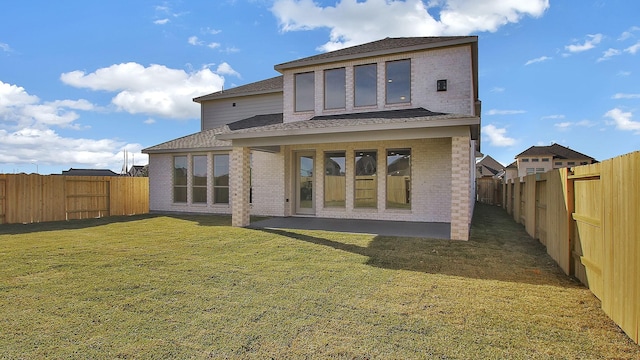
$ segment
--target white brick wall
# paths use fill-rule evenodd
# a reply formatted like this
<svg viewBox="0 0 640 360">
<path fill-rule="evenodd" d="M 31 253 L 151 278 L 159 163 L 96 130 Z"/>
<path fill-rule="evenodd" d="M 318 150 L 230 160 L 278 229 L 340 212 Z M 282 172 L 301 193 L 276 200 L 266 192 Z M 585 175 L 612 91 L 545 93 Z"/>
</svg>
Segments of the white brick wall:
<svg viewBox="0 0 640 360">
<path fill-rule="evenodd" d="M 264 152 L 254 151 L 252 154 L 252 181 L 253 197 L 251 215 L 278 216 L 283 216 L 285 212 L 284 169 L 284 155 L 282 152 L 273 154 Z"/>
<path fill-rule="evenodd" d="M 307 120 L 316 115 L 329 115 L 355 112 L 378 111 L 395 109 L 423 107 L 431 111 L 457 114 L 474 115 L 473 80 L 471 58 L 471 50 L 469 46 L 458 46 L 449 48 L 430 50 L 406 54 L 376 57 L 340 63 L 334 63 L 311 67 L 289 70 L 284 73 L 284 93 L 283 97 L 284 111 L 284 122 L 289 122 Z M 412 86 L 410 103 L 385 105 L 385 62 L 398 60 L 411 58 Z M 353 108 L 353 65 L 377 63 L 377 72 L 378 78 L 377 91 L 378 97 L 377 106 Z M 346 108 L 338 110 L 324 110 L 324 70 L 343 66 L 346 70 Z M 294 73 L 315 71 L 315 111 L 302 112 L 298 113 L 294 112 Z M 436 81 L 442 79 L 447 79 L 448 90 L 443 92 L 437 92 Z"/>
</svg>

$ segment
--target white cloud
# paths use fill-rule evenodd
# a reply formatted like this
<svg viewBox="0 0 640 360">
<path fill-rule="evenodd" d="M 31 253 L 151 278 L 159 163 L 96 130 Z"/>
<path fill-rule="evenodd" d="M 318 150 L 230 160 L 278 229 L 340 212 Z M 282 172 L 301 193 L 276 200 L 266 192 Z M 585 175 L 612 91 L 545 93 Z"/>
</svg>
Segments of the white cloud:
<svg viewBox="0 0 640 360">
<path fill-rule="evenodd" d="M 156 120 L 152 118 L 149 118 L 145 120 L 144 123 L 150 125 L 156 123 Z"/>
<path fill-rule="evenodd" d="M 86 100 L 58 100 L 43 102 L 35 95 L 31 95 L 23 88 L 16 85 L 0 82 L 0 163 L 28 164 L 34 162 L 44 165 L 70 165 L 92 167 L 106 167 L 117 169 L 122 160 L 122 149 L 127 148 L 133 152 L 140 152 L 142 146 L 138 144 L 126 144 L 119 141 L 108 139 L 89 139 L 62 137 L 51 127 L 79 128 L 75 122 L 80 116 L 73 110 L 92 111 L 98 108 Z M 146 155 L 138 154 L 140 160 L 146 159 Z"/>
<path fill-rule="evenodd" d="M 220 43 L 212 42 L 207 45 L 207 47 L 211 48 L 213 49 L 218 48 L 222 45 Z"/>
<path fill-rule="evenodd" d="M 330 40 L 319 48 L 323 51 L 329 51 L 386 37 L 414 36 L 463 35 L 486 31 L 494 32 L 506 24 L 516 23 L 526 16 L 539 17 L 549 8 L 549 0 L 518 1 L 488 0 L 482 2 L 466 0 L 436 0 L 425 2 L 421 0 L 408 0 L 404 1 L 392 0 L 367 0 L 363 1 L 347 0 L 339 0 L 332 6 L 322 6 L 311 0 L 276 0 L 271 10 L 278 19 L 282 31 L 301 31 L 322 28 L 330 28 Z"/>
<path fill-rule="evenodd" d="M 217 67 L 216 72 L 217 73 L 222 75 L 226 75 L 235 76 L 239 78 L 240 78 L 240 74 L 233 69 L 228 63 L 224 62 Z"/>
<path fill-rule="evenodd" d="M 617 74 L 619 76 L 630 76 L 631 74 L 631 72 L 629 71 L 620 70 Z"/>
<path fill-rule="evenodd" d="M 586 51 L 592 49 L 603 40 L 603 34 L 595 34 L 593 35 L 587 35 L 587 39 L 581 44 L 574 44 L 565 46 L 565 49 L 572 53 L 576 53 Z"/>
<path fill-rule="evenodd" d="M 529 60 L 525 63 L 525 67 L 526 66 L 536 63 L 543 62 L 549 60 L 553 59 L 552 58 L 547 56 L 542 56 L 537 58 Z"/>
<path fill-rule="evenodd" d="M 4 43 L 0 43 L 0 50 L 1 50 L 5 52 L 12 52 L 12 50 L 10 46 L 8 44 Z"/>
<path fill-rule="evenodd" d="M 154 21 L 153 23 L 157 25 L 164 25 L 170 22 L 171 21 L 167 18 L 163 18 L 165 19 L 159 19 Z"/>
<path fill-rule="evenodd" d="M 202 31 L 205 33 L 215 35 L 220 33 L 223 31 L 221 30 L 208 28 L 208 27 Z"/>
<path fill-rule="evenodd" d="M 573 127 L 592 127 L 596 125 L 597 124 L 589 120 L 580 120 L 582 121 L 574 122 L 563 122 L 554 124 L 554 127 L 558 128 L 560 130 L 568 130 Z"/>
<path fill-rule="evenodd" d="M 498 128 L 492 124 L 490 124 L 482 127 L 482 135 L 487 137 L 491 146 L 504 147 L 515 145 L 516 140 L 512 138 L 506 136 L 506 128 Z"/>
<path fill-rule="evenodd" d="M 50 102 L 41 102 L 37 96 L 28 94 L 24 88 L 0 81 L 0 119 L 5 126 L 10 123 L 17 127 L 26 126 L 45 126 L 78 127 L 72 123 L 80 117 L 74 110 L 91 111 L 97 108 L 85 99 L 75 100 L 58 100 Z"/>
<path fill-rule="evenodd" d="M 620 50 L 612 48 L 609 48 L 609 49 L 603 52 L 603 56 L 598 59 L 597 62 L 599 62 L 607 60 L 614 56 L 617 56 L 622 54 L 622 52 Z"/>
<path fill-rule="evenodd" d="M 622 33 L 618 40 L 621 41 L 623 41 L 629 38 L 634 37 L 634 35 L 633 33 L 637 31 L 640 31 L 640 27 L 636 26 L 632 26 L 631 28 L 626 31 Z"/>
<path fill-rule="evenodd" d="M 565 117 L 565 115 L 559 114 L 555 114 L 551 115 L 544 116 L 540 119 L 544 120 L 551 119 L 557 120 L 566 118 Z"/>
<path fill-rule="evenodd" d="M 640 94 L 629 94 L 621 93 L 617 93 L 611 97 L 613 98 L 611 99 L 640 99 Z"/>
<path fill-rule="evenodd" d="M 113 65 L 88 74 L 78 70 L 61 74 L 61 80 L 66 84 L 80 88 L 87 88 L 98 91 L 118 92 L 111 102 L 120 110 L 135 114 L 139 113 L 175 119 L 187 119 L 200 117 L 200 108 L 198 104 L 192 102 L 192 98 L 220 90 L 224 83 L 224 77 L 206 68 L 193 72 L 188 73 L 183 70 L 167 68 L 166 66 L 153 64 L 147 67 L 133 62 Z"/>
<path fill-rule="evenodd" d="M 490 89 L 491 92 L 500 93 L 504 92 L 505 90 L 505 88 L 501 87 L 494 87 Z"/>
<path fill-rule="evenodd" d="M 197 36 L 192 36 L 188 38 L 188 43 L 191 45 L 197 46 L 205 44 L 203 42 L 199 40 Z"/>
<path fill-rule="evenodd" d="M 631 120 L 633 115 L 631 112 L 623 112 L 620 108 L 615 108 L 604 114 L 604 116 L 613 120 L 615 125 L 617 129 L 627 131 L 633 131 L 637 134 L 640 134 L 640 122 Z"/>
<path fill-rule="evenodd" d="M 526 113 L 526 111 L 522 110 L 506 110 L 492 109 L 487 112 L 487 115 L 513 115 Z"/>
<path fill-rule="evenodd" d="M 625 49 L 623 50 L 631 54 L 636 54 L 640 49 L 640 41 L 635 44 Z"/>
</svg>

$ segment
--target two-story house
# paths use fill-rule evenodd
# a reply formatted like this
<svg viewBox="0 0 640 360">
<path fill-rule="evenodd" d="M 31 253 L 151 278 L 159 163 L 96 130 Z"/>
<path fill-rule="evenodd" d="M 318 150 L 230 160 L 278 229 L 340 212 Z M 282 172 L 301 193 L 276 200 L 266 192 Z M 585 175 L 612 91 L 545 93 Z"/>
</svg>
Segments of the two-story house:
<svg viewBox="0 0 640 360">
<path fill-rule="evenodd" d="M 518 177 L 519 178 L 529 175 L 539 173 L 543 173 L 555 169 L 591 164 L 598 162 L 594 158 L 564 146 L 556 143 L 548 146 L 532 146 L 519 154 L 515 156 L 515 161 L 507 167 L 507 174 L 504 181 Z"/>
<path fill-rule="evenodd" d="M 445 37 L 390 38 L 288 62 L 274 66 L 281 76 L 198 97 L 193 100 L 201 104 L 201 132 L 144 149 L 149 156 L 150 205 L 151 211 L 176 211 L 231 214 L 234 227 L 249 225 L 249 215 L 282 216 L 303 216 L 450 223 L 452 239 L 468 240 L 474 201 L 475 156 L 480 140 L 480 102 L 478 96 L 478 42 L 475 36 Z"/>
</svg>

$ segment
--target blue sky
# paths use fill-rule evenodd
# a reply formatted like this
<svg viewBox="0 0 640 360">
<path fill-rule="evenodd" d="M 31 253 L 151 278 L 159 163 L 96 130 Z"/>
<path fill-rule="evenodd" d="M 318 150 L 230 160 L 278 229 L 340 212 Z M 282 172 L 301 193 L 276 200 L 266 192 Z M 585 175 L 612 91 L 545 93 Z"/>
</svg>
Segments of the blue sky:
<svg viewBox="0 0 640 360">
<path fill-rule="evenodd" d="M 139 150 L 200 130 L 199 106 L 191 101 L 193 97 L 275 76 L 274 64 L 387 37 L 408 36 L 479 35 L 479 79 L 482 114 L 482 152 L 507 165 L 519 153 L 533 145 L 546 145 L 556 142 L 601 160 L 640 150 L 640 2 L 635 0 L 533 0 L 523 1 L 501 0 L 338 0 L 328 1 L 292 0 L 142 1 L 22 1 L 4 1 L 0 13 L 0 173 L 59 173 L 70 168 L 109 168 L 119 173 L 124 162 L 124 152 L 129 152 L 129 163 L 145 165 L 148 158 Z"/>
</svg>

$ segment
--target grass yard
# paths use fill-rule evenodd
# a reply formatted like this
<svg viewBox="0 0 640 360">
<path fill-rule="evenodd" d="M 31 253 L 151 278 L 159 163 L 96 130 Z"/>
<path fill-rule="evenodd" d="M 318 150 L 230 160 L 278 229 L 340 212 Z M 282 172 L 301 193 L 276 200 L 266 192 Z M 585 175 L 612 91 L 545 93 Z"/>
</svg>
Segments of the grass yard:
<svg viewBox="0 0 640 360">
<path fill-rule="evenodd" d="M 228 217 L 200 216 L 142 216 L 28 225 L 0 225 L 0 358 L 192 358 L 289 359 L 293 358 L 376 359 L 560 359 L 640 359 L 640 349 L 601 311 L 599 302 L 587 289 L 562 274 L 540 244 L 530 238 L 498 208 L 478 204 L 470 242 L 383 237 L 315 231 L 255 230 L 232 228 Z"/>
</svg>

